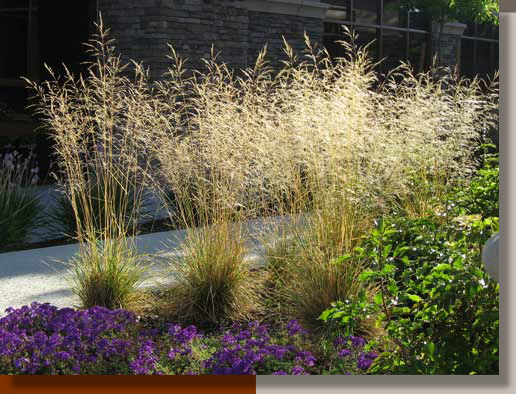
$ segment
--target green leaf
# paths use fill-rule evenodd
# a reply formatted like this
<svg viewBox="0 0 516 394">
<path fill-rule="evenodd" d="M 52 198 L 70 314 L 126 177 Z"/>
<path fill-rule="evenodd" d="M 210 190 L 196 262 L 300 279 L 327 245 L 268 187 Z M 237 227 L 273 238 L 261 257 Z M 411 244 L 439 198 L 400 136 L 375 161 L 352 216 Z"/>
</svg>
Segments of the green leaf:
<svg viewBox="0 0 516 394">
<path fill-rule="evenodd" d="M 354 251 L 361 255 L 364 253 L 364 248 L 360 247 L 359 248 L 358 246 L 354 248 Z"/>
<path fill-rule="evenodd" d="M 468 288 L 468 293 L 469 299 L 473 299 L 477 294 L 477 286 L 471 286 L 469 287 Z"/>
<path fill-rule="evenodd" d="M 324 311 L 323 312 L 319 317 L 319 319 L 323 321 L 327 321 L 327 320 L 329 316 L 332 312 L 332 311 L 328 309 Z"/>
<path fill-rule="evenodd" d="M 386 258 L 388 257 L 390 252 L 392 248 L 392 246 L 393 245 L 389 244 L 385 246 L 383 252 L 383 257 Z"/>
<path fill-rule="evenodd" d="M 417 295 L 411 294 L 406 294 L 406 297 L 415 302 L 419 302 L 422 301 L 422 298 Z"/>
<path fill-rule="evenodd" d="M 396 267 L 394 265 L 390 264 L 385 264 L 383 270 L 382 268 L 382 273 L 385 274 L 391 274 L 395 272 Z"/>
<path fill-rule="evenodd" d="M 435 344 L 432 342 L 428 342 L 425 346 L 427 354 L 428 354 L 431 361 L 435 361 L 435 355 L 434 357 L 435 349 Z"/>
<path fill-rule="evenodd" d="M 393 309 L 394 312 L 400 314 L 407 314 L 411 312 L 411 309 L 408 307 L 397 307 Z"/>
<path fill-rule="evenodd" d="M 359 280 L 362 281 L 366 281 L 372 278 L 376 275 L 375 272 L 370 269 L 365 269 L 359 276 Z"/>
<path fill-rule="evenodd" d="M 398 287 L 394 281 L 393 281 L 389 283 L 388 288 L 389 292 L 390 292 L 395 295 L 399 294 L 398 293 Z"/>
<path fill-rule="evenodd" d="M 375 296 L 374 298 L 375 304 L 379 305 L 383 304 L 383 301 L 381 292 L 378 292 Z"/>
<path fill-rule="evenodd" d="M 351 254 L 347 254 L 342 256 L 331 260 L 332 263 L 336 265 L 342 264 L 344 262 L 352 258 L 352 256 Z"/>
<path fill-rule="evenodd" d="M 434 267 L 432 271 L 438 271 L 438 272 L 446 270 L 451 270 L 451 268 L 450 264 L 442 263 Z"/>
<path fill-rule="evenodd" d="M 462 269 L 463 267 L 463 260 L 462 256 L 460 256 L 456 258 L 453 263 L 453 267 L 457 269 Z"/>
<path fill-rule="evenodd" d="M 343 322 L 341 323 L 349 323 L 350 319 L 351 321 L 351 316 L 344 316 L 341 321 Z"/>
</svg>

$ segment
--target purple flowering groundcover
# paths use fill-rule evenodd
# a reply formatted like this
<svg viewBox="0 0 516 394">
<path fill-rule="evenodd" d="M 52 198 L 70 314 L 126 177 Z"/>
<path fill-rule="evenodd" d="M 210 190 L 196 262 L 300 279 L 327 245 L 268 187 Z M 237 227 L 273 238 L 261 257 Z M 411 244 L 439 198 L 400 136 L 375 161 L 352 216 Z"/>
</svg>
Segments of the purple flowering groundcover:
<svg viewBox="0 0 516 394">
<path fill-rule="evenodd" d="M 365 374 L 377 356 L 375 352 L 369 350 L 365 340 L 354 336 L 312 340 L 315 336 L 303 329 L 295 319 L 281 326 L 272 327 L 260 322 L 237 323 L 210 333 L 203 333 L 192 325 L 184 327 L 178 324 L 167 323 L 151 324 L 127 310 L 111 310 L 101 307 L 78 310 L 70 308 L 58 308 L 49 304 L 33 303 L 18 309 L 8 308 L 6 317 L 0 318 L 0 374 L 158 374 L 162 375 L 201 374 L 239 375 L 246 374 L 287 375 L 332 374 Z"/>
</svg>

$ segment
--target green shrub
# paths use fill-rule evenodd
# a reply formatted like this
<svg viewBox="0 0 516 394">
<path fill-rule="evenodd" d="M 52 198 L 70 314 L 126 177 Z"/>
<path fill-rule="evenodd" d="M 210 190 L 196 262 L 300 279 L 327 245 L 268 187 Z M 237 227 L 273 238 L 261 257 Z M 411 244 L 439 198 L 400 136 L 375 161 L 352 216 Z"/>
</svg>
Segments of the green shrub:
<svg viewBox="0 0 516 394">
<path fill-rule="evenodd" d="M 347 299 L 343 301 L 337 301 L 332 303 L 330 308 L 324 311 L 319 318 L 325 323 L 325 330 L 330 336 L 339 335 L 346 335 L 344 336 L 357 335 L 367 337 L 371 336 L 371 332 L 362 330 L 366 322 L 370 322 L 375 319 L 379 309 L 367 296 L 363 290 L 356 299 Z"/>
<path fill-rule="evenodd" d="M 376 362 L 372 372 L 385 372 L 399 374 L 498 374 L 499 320 L 499 285 L 490 279 L 483 267 L 480 258 L 481 247 L 490 236 L 498 230 L 498 218 L 473 219 L 468 222 L 453 220 L 443 224 L 437 216 L 414 220 L 400 218 L 387 222 L 380 221 L 363 248 L 357 253 L 369 263 L 370 268 L 361 273 L 361 280 L 380 284 L 382 296 L 375 300 L 384 312 L 381 317 L 390 336 L 398 342 L 399 348 L 391 352 L 385 352 Z"/>
<path fill-rule="evenodd" d="M 479 214 L 486 218 L 492 216 L 499 217 L 499 159 L 498 154 L 490 154 L 485 159 L 484 165 L 471 180 L 468 184 L 457 189 L 452 196 L 456 206 L 463 209 L 467 214 Z"/>
<path fill-rule="evenodd" d="M 40 209 L 37 199 L 31 191 L 24 188 L 13 190 L 0 190 L 0 251 L 7 247 L 13 245 L 23 242 L 26 238 L 30 230 L 37 223 L 37 219 Z"/>
</svg>

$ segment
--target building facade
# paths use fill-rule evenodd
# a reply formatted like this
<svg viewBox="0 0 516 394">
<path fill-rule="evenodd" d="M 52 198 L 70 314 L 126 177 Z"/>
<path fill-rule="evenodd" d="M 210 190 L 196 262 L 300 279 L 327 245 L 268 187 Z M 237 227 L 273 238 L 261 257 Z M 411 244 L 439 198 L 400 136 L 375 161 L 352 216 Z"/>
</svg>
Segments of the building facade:
<svg viewBox="0 0 516 394">
<path fill-rule="evenodd" d="M 34 125 L 26 121 L 27 92 L 20 76 L 41 81 L 49 76 L 43 64 L 47 64 L 60 73 L 64 62 L 75 73 L 85 70 L 83 63 L 87 58 L 83 44 L 95 31 L 94 23 L 101 16 L 105 26 L 109 27 L 117 47 L 125 60 L 143 61 L 149 68 L 153 78 L 160 78 L 170 65 L 168 44 L 172 45 L 181 56 L 187 58 L 189 67 L 196 68 L 202 67 L 201 59 L 209 57 L 212 45 L 220 54 L 220 59 L 236 69 L 252 65 L 262 47 L 268 44 L 268 61 L 277 66 L 283 57 L 283 36 L 296 51 L 304 49 L 304 32 L 321 47 L 325 46 L 334 57 L 342 54 L 342 49 L 336 42 L 343 39 L 342 24 L 359 32 L 359 43 L 375 42 L 369 49 L 375 60 L 384 59 L 378 70 L 384 72 L 399 64 L 400 60 L 409 61 L 418 72 L 428 67 L 439 46 L 443 64 L 452 67 L 458 65 L 463 75 L 490 74 L 498 68 L 498 31 L 496 27 L 449 23 L 444 26 L 441 36 L 437 27 L 431 26 L 423 14 L 414 10 L 402 11 L 397 0 L 73 0 L 0 0 L 0 112 L 0 135 L 17 136 L 32 132 Z"/>
</svg>

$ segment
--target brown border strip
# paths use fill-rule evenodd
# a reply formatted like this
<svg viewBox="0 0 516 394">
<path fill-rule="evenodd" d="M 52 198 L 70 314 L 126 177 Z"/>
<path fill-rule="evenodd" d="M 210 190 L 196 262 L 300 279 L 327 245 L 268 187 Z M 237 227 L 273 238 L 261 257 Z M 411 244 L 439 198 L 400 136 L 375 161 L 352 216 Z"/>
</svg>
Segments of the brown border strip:
<svg viewBox="0 0 516 394">
<path fill-rule="evenodd" d="M 236 394 L 256 394 L 256 378 L 252 376 L 106 376 L 101 376 L 0 376 L 0 391 L 4 394 L 31 394 L 36 392 L 40 394 L 68 394 L 72 392 L 76 394 L 106 393 L 115 394 L 141 394 L 146 391 L 155 394 L 185 393 Z"/>
</svg>

